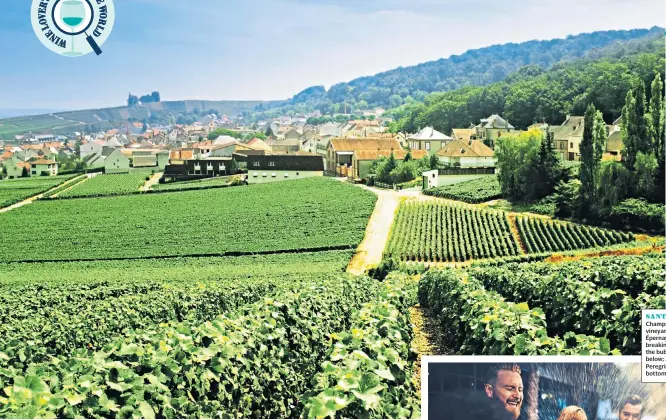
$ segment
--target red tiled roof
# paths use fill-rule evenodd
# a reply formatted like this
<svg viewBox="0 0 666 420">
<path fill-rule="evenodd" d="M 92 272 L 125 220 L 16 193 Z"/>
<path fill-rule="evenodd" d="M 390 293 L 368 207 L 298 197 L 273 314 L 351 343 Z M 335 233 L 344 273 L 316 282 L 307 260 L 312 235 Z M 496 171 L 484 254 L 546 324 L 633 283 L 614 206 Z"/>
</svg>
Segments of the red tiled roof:
<svg viewBox="0 0 666 420">
<path fill-rule="evenodd" d="M 56 161 L 44 159 L 42 158 L 43 159 L 39 159 L 31 163 L 34 165 L 52 165 L 57 163 Z"/>
<path fill-rule="evenodd" d="M 374 150 L 361 150 L 355 152 L 355 156 L 357 160 L 376 160 L 381 157 L 386 157 L 390 156 L 391 151 L 381 150 L 380 151 Z M 411 152 L 413 160 L 419 160 L 428 155 L 427 151 L 423 150 L 412 150 Z M 394 150 L 393 153 L 395 158 L 401 160 L 405 158 L 407 154 L 407 150 L 402 149 L 398 150 Z"/>
<path fill-rule="evenodd" d="M 455 140 L 438 151 L 435 155 L 446 157 L 493 157 L 495 152 L 491 149 L 482 142 L 478 140 L 467 141 Z"/>
<path fill-rule="evenodd" d="M 394 138 L 334 138 L 330 140 L 331 144 L 335 151 L 342 151 L 377 150 L 403 150 L 398 140 Z"/>
</svg>

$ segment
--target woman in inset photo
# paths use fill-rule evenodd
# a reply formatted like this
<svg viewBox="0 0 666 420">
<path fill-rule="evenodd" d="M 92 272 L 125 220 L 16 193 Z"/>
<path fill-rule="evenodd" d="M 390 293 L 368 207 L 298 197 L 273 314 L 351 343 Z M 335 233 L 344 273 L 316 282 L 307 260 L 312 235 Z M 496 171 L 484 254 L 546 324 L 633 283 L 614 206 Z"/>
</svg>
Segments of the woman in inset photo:
<svg viewBox="0 0 666 420">
<path fill-rule="evenodd" d="M 564 409 L 560 414 L 558 420 L 588 420 L 587 416 L 585 412 L 581 407 L 575 406 L 569 406 Z"/>
</svg>

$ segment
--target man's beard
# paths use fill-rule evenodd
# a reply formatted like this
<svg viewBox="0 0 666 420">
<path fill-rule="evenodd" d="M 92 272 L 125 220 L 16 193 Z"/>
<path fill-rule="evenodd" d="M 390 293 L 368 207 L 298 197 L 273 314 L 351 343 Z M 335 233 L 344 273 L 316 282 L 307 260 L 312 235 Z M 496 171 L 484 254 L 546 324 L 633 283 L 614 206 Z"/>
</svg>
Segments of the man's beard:
<svg viewBox="0 0 666 420">
<path fill-rule="evenodd" d="M 494 408 L 494 414 L 495 420 L 513 420 L 517 419 L 520 415 L 520 409 L 522 408 L 522 404 L 517 400 L 508 400 L 504 401 L 495 399 Z M 517 405 L 509 405 L 509 401 L 517 403 Z M 510 407 L 513 411 L 507 411 Z"/>
</svg>

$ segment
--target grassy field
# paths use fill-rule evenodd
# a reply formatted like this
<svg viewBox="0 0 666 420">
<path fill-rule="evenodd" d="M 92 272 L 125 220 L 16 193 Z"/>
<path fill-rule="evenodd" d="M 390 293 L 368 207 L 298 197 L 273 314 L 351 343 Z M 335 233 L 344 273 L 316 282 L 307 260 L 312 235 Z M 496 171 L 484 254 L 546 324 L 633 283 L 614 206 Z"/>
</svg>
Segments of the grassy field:
<svg viewBox="0 0 666 420">
<path fill-rule="evenodd" d="M 9 179 L 0 181 L 0 208 L 8 206 L 44 192 L 61 184 L 74 177 L 74 175 L 64 175 L 66 176 L 44 177 L 23 178 L 15 179 Z"/>
<path fill-rule="evenodd" d="M 322 178 L 236 188 L 73 200 L 43 201 L 0 215 L 0 261 L 35 261 L 201 255 L 348 247 L 355 248 L 363 237 L 369 216 L 373 210 L 376 196 L 357 187 Z"/>
<path fill-rule="evenodd" d="M 137 192 L 142 185 L 146 182 L 146 177 L 150 175 L 150 172 L 139 172 L 135 173 L 99 175 L 81 182 L 74 187 L 58 195 L 58 198 L 100 197 L 118 195 Z"/>
</svg>

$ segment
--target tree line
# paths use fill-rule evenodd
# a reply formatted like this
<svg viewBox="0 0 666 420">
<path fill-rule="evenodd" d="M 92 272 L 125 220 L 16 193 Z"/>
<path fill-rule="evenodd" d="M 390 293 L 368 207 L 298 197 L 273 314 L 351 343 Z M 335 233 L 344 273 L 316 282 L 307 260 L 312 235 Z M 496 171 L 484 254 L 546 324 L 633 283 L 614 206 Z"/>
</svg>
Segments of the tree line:
<svg viewBox="0 0 666 420">
<path fill-rule="evenodd" d="M 552 132 L 535 129 L 518 134 L 509 134 L 497 139 L 495 154 L 497 160 L 498 178 L 504 198 L 517 202 L 534 202 L 549 197 L 555 204 L 555 216 L 597 224 L 606 223 L 618 228 L 637 227 L 652 231 L 662 231 L 664 227 L 665 154 L 664 133 L 664 84 L 661 76 L 657 71 L 647 91 L 643 80 L 636 80 L 626 94 L 622 110 L 621 133 L 624 148 L 621 161 L 603 159 L 608 139 L 607 125 L 602 111 L 593 104 L 588 104 L 584 114 L 584 126 L 580 149 L 580 163 L 578 167 L 562 161 L 555 152 Z"/>
</svg>

